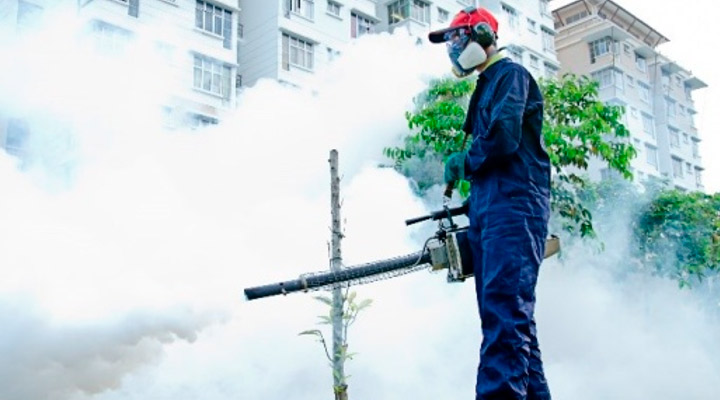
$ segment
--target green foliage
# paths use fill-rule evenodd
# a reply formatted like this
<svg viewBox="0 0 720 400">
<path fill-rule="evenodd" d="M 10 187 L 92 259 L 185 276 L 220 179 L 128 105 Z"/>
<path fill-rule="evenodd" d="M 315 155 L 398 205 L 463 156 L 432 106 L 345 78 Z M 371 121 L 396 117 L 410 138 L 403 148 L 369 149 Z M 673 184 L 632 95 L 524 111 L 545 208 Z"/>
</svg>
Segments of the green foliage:
<svg viewBox="0 0 720 400">
<path fill-rule="evenodd" d="M 567 75 L 559 80 L 541 80 L 540 85 L 545 101 L 543 132 L 546 147 L 554 170 L 552 186 L 552 208 L 561 218 L 563 227 L 568 231 L 577 232 L 583 237 L 593 237 L 595 233 L 592 223 L 592 215 L 579 195 L 588 184 L 588 179 L 580 173 L 587 169 L 591 158 L 597 158 L 626 179 L 631 179 L 630 162 L 637 153 L 629 142 L 629 132 L 620 121 L 624 111 L 623 107 L 604 104 L 598 100 L 597 83 L 585 77 Z M 402 168 L 412 160 L 445 161 L 451 153 L 469 149 L 471 142 L 462 130 L 469 96 L 474 89 L 474 81 L 446 78 L 432 83 L 426 92 L 416 99 L 417 111 L 405 114 L 411 133 L 405 137 L 403 146 L 384 149 L 384 154 L 395 161 L 396 168 L 412 178 L 413 172 Z M 458 184 L 462 197 L 468 196 L 470 183 L 465 181 Z M 419 182 L 418 187 L 423 190 L 441 181 Z"/>
<path fill-rule="evenodd" d="M 546 148 L 554 170 L 552 185 L 552 207 L 562 217 L 564 229 L 572 232 L 577 230 L 582 237 L 595 237 L 592 215 L 580 196 L 589 183 L 588 178 L 579 172 L 587 169 L 591 158 L 596 158 L 626 179 L 631 180 L 630 162 L 636 155 L 636 151 L 629 142 L 629 132 L 620 121 L 624 112 L 624 107 L 605 104 L 598 99 L 598 83 L 585 77 L 577 77 L 573 75 L 565 75 L 561 80 L 541 80 L 540 84 L 545 102 L 543 133 Z"/>
<path fill-rule="evenodd" d="M 698 192 L 688 193 L 673 190 L 662 192 L 643 209 L 635 227 L 635 235 L 638 242 L 641 256 L 659 271 L 669 273 L 678 279 L 681 286 L 688 286 L 712 272 L 716 273 L 720 268 L 720 194 L 710 195 Z"/>
<path fill-rule="evenodd" d="M 352 360 L 356 353 L 348 352 L 348 345 L 347 340 L 349 327 L 354 324 L 360 312 L 370 307 L 372 303 L 372 299 L 365 299 L 361 301 L 357 302 L 357 293 L 346 290 L 342 297 L 340 307 L 340 315 L 342 322 L 342 334 L 340 346 L 334 358 L 331 353 L 324 335 L 322 331 L 318 329 L 306 330 L 298 334 L 315 337 L 317 341 L 321 344 L 326 356 L 333 371 L 333 376 L 340 382 L 346 382 L 349 376 L 335 369 L 334 362 L 336 358 L 344 365 L 345 361 Z M 319 315 L 319 325 L 333 325 L 333 315 L 336 311 L 333 305 L 333 301 L 329 296 L 319 295 L 313 298 L 329 307 L 327 315 Z M 337 393 L 347 390 L 347 385 L 332 388 Z"/>
</svg>

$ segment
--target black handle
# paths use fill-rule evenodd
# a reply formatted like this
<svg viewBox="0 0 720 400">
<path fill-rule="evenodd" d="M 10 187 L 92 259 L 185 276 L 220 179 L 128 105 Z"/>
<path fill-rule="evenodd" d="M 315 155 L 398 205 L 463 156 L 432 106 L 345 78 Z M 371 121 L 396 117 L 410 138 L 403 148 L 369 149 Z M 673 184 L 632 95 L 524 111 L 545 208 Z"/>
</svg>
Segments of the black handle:
<svg viewBox="0 0 720 400">
<path fill-rule="evenodd" d="M 430 219 L 434 220 L 438 220 L 450 216 L 455 216 L 465 214 L 467 214 L 468 208 L 467 202 L 462 205 L 458 207 L 452 208 L 446 208 L 442 210 L 433 212 L 429 215 L 409 219 L 405 221 L 406 225 L 410 225 Z"/>
</svg>

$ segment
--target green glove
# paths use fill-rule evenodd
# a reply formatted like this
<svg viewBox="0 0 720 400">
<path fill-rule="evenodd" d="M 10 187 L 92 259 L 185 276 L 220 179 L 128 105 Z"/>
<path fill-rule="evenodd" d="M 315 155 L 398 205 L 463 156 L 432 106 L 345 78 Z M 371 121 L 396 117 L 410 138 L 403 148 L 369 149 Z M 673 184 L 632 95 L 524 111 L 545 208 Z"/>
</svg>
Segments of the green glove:
<svg viewBox="0 0 720 400">
<path fill-rule="evenodd" d="M 455 152 L 449 156 L 445 163 L 444 175 L 444 179 L 445 183 L 456 182 L 459 180 L 465 179 L 465 161 L 467 156 L 467 152 L 463 151 L 464 152 Z"/>
</svg>

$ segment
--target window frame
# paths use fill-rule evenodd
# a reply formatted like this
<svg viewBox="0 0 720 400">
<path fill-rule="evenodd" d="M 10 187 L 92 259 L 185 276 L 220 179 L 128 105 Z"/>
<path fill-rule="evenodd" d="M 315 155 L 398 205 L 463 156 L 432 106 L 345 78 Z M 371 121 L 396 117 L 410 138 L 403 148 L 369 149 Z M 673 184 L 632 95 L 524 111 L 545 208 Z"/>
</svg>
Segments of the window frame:
<svg viewBox="0 0 720 400">
<path fill-rule="evenodd" d="M 657 148 L 657 147 L 651 145 L 645 142 L 646 162 L 647 164 L 653 166 L 657 171 L 659 164 Z"/>
<path fill-rule="evenodd" d="M 519 20 L 519 14 L 517 10 L 513 7 L 504 3 L 501 3 L 501 10 L 503 14 L 507 18 L 507 22 L 510 29 L 515 31 L 519 30 L 520 21 Z"/>
<path fill-rule="evenodd" d="M 200 30 L 204 33 L 223 39 L 223 47 L 229 50 L 232 46 L 233 18 L 233 11 L 215 3 L 204 0 L 196 0 L 195 9 L 195 28 Z"/>
<path fill-rule="evenodd" d="M 684 169 L 683 160 L 675 157 L 671 157 L 671 167 L 674 179 L 675 178 L 684 178 Z"/>
<path fill-rule="evenodd" d="M 314 9 L 315 7 L 314 0 L 286 0 L 286 4 L 287 10 L 290 13 L 306 19 L 310 21 L 314 21 Z"/>
<path fill-rule="evenodd" d="M 283 70 L 289 71 L 293 68 L 298 68 L 309 72 L 314 71 L 315 65 L 315 43 L 306 39 L 290 34 L 286 32 L 282 32 L 282 56 L 281 65 Z"/>
<path fill-rule="evenodd" d="M 327 2 L 326 13 L 332 16 L 336 17 L 341 18 L 341 14 L 342 4 L 332 0 L 327 0 Z M 336 10 L 337 12 L 333 11 Z"/>
<path fill-rule="evenodd" d="M 355 39 L 364 36 L 362 35 L 370 34 L 374 33 L 376 22 L 364 15 L 353 11 L 351 14 L 351 38 Z"/>
<path fill-rule="evenodd" d="M 641 112 L 641 120 L 644 134 L 645 133 L 646 133 L 653 138 L 656 138 L 654 118 L 652 116 L 648 114 L 643 112 L 642 114 Z"/>
<path fill-rule="evenodd" d="M 224 62 L 203 54 L 197 53 L 193 53 L 193 88 L 200 91 L 228 100 L 231 98 L 232 73 L 232 67 Z"/>
</svg>

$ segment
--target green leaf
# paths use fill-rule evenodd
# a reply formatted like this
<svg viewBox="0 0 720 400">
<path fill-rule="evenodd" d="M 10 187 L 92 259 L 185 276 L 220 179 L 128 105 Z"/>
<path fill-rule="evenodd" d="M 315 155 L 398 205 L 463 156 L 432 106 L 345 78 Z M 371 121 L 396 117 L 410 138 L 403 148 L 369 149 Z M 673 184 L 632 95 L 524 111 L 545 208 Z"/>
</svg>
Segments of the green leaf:
<svg viewBox="0 0 720 400">
<path fill-rule="evenodd" d="M 332 306 L 332 301 L 329 297 L 320 295 L 319 296 L 315 296 L 313 297 L 314 299 L 323 303 L 329 306 Z"/>
</svg>

